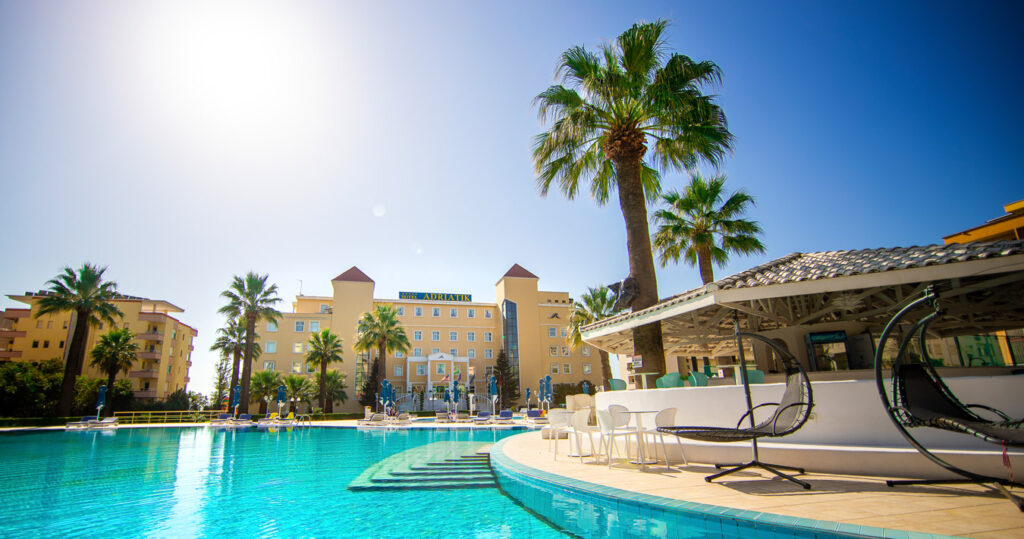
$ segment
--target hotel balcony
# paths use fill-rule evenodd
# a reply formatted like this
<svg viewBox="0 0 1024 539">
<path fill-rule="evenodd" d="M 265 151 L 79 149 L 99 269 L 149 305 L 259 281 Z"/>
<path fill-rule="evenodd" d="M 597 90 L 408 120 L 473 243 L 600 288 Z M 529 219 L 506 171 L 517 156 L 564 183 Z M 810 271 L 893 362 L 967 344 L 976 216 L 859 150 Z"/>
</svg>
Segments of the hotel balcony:
<svg viewBox="0 0 1024 539">
<path fill-rule="evenodd" d="M 143 369 L 139 370 L 129 371 L 129 377 L 138 378 L 149 378 L 154 379 L 158 378 L 159 372 L 157 369 Z"/>
<path fill-rule="evenodd" d="M 137 398 L 156 398 L 156 390 L 152 389 L 147 390 L 139 390 L 133 391 L 133 395 Z"/>
<path fill-rule="evenodd" d="M 7 319 L 28 318 L 31 314 L 31 309 L 6 309 L 3 313 L 3 317 Z"/>
<path fill-rule="evenodd" d="M 0 359 L 10 359 L 19 358 L 22 356 L 22 352 L 13 350 L 0 350 Z"/>
<path fill-rule="evenodd" d="M 148 332 L 144 333 L 136 334 L 136 338 L 140 340 L 153 341 L 162 341 L 164 337 L 162 333 Z"/>
<path fill-rule="evenodd" d="M 137 357 L 140 359 L 155 360 L 159 360 L 161 357 L 161 352 L 157 351 L 145 351 L 137 353 Z"/>
<path fill-rule="evenodd" d="M 138 320 L 142 321 L 156 323 L 163 323 L 168 320 L 168 316 L 166 313 L 140 312 Z"/>
<path fill-rule="evenodd" d="M 11 338 L 9 339 L 25 337 L 27 332 L 23 331 L 20 331 L 9 329 L 0 329 L 0 338 Z"/>
</svg>

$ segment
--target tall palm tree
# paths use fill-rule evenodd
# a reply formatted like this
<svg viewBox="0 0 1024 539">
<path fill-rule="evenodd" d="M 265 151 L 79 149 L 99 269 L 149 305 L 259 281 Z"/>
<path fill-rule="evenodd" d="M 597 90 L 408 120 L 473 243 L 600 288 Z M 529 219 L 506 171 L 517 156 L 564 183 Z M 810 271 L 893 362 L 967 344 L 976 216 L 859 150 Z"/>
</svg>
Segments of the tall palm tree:
<svg viewBox="0 0 1024 539">
<path fill-rule="evenodd" d="M 120 318 L 124 315 L 112 301 L 118 297 L 117 284 L 112 281 L 103 281 L 103 275 L 106 269 L 85 262 L 77 271 L 65 266 L 63 273 L 47 282 L 49 295 L 43 296 L 38 302 L 35 317 L 62 312 L 70 312 L 74 314 L 74 331 L 68 350 L 57 411 L 58 415 L 65 417 L 70 415 L 74 402 L 74 392 L 76 379 L 81 374 L 85 358 L 89 326 L 97 326 L 102 320 L 113 325 L 116 317 Z"/>
<path fill-rule="evenodd" d="M 275 397 L 279 386 L 284 383 L 280 374 L 274 371 L 266 370 L 262 370 L 253 373 L 251 383 L 252 397 L 259 402 L 259 413 L 263 414 L 267 413 L 266 406 L 267 402 L 266 397 Z"/>
<path fill-rule="evenodd" d="M 310 365 L 320 367 L 319 384 L 319 405 L 322 410 L 326 410 L 326 391 L 327 387 L 324 382 L 327 375 L 327 368 L 330 363 L 343 361 L 342 356 L 343 352 L 342 339 L 327 328 L 311 335 L 309 342 L 309 350 L 306 356 L 306 362 Z"/>
<path fill-rule="evenodd" d="M 567 340 L 569 345 L 575 348 L 581 345 L 583 341 L 580 329 L 586 325 L 617 314 L 614 308 L 615 296 L 605 285 L 594 288 L 588 288 L 587 292 L 581 296 L 579 301 L 574 302 L 570 317 L 569 334 Z M 603 382 L 607 383 L 612 377 L 609 355 L 606 351 L 598 349 L 601 363 Z"/>
<path fill-rule="evenodd" d="M 333 402 L 336 400 L 344 404 L 348 397 L 346 391 L 346 375 L 336 370 L 329 370 L 324 378 L 321 379 L 321 388 L 317 388 L 326 395 L 326 399 L 327 407 L 323 409 L 325 413 L 333 412 Z M 322 388 L 326 385 L 326 389 Z"/>
<path fill-rule="evenodd" d="M 119 371 L 123 371 L 127 374 L 137 358 L 138 345 L 135 341 L 135 335 L 128 329 L 116 328 L 101 336 L 91 352 L 92 360 L 90 365 L 98 367 L 108 375 L 107 387 L 113 396 L 114 382 Z M 112 407 L 108 406 L 108 411 L 113 412 Z"/>
<path fill-rule="evenodd" d="M 539 94 L 534 101 L 542 121 L 552 120 L 551 128 L 536 137 L 533 154 L 541 195 L 546 196 L 553 183 L 569 199 L 577 197 L 581 181 L 590 181 L 590 194 L 600 206 L 607 202 L 611 191 L 616 189 L 626 226 L 630 273 L 638 288 L 632 307 L 635 311 L 655 304 L 659 299 L 647 217 L 647 203 L 655 201 L 661 190 L 660 175 L 671 170 L 691 169 L 703 161 L 716 166 L 731 148 L 732 140 L 723 111 L 703 90 L 721 82 L 720 67 L 709 61 L 696 62 L 681 54 L 667 54 L 664 33 L 668 22 L 661 20 L 651 23 L 637 23 L 596 54 L 579 45 L 562 53 L 556 74 L 562 80 Z M 645 365 L 664 373 L 665 367 L 660 324 L 654 323 L 634 329 L 634 351 L 644 357 Z"/>
<path fill-rule="evenodd" d="M 245 350 L 246 336 L 246 329 L 244 325 L 238 323 L 238 319 L 228 319 L 225 327 L 217 329 L 218 337 L 209 350 L 213 351 L 218 350 L 224 353 L 231 354 L 233 358 L 229 388 L 229 403 L 233 402 L 235 389 L 239 379 L 239 363 Z M 253 360 L 258 359 L 262 352 L 259 342 L 253 342 Z M 254 336 L 259 338 L 258 333 Z"/>
<path fill-rule="evenodd" d="M 375 311 L 364 313 L 357 326 L 358 339 L 354 350 L 362 352 L 376 349 L 379 362 L 378 371 L 381 381 L 387 377 L 386 360 L 386 353 L 399 351 L 404 353 L 408 351 L 410 343 L 404 329 L 398 319 L 397 311 L 392 305 L 377 305 Z"/>
<path fill-rule="evenodd" d="M 289 374 L 282 379 L 289 397 L 297 399 L 297 401 L 309 403 L 314 389 L 312 381 L 307 377 L 295 374 Z"/>
<path fill-rule="evenodd" d="M 273 307 L 282 300 L 277 295 L 277 284 L 267 284 L 268 275 L 259 275 L 251 271 L 244 277 L 234 276 L 231 287 L 220 294 L 229 302 L 218 311 L 233 319 L 245 319 L 245 340 L 244 359 L 241 380 L 241 413 L 248 413 L 251 368 L 254 357 L 255 329 L 257 322 L 263 320 L 277 322 L 282 314 Z"/>
<path fill-rule="evenodd" d="M 726 198 L 724 189 L 725 175 L 718 175 L 706 181 L 698 174 L 694 174 L 684 194 L 672 191 L 663 196 L 668 208 L 657 211 L 654 215 L 658 228 L 654 236 L 654 244 L 660 254 L 659 259 L 663 268 L 669 261 L 678 262 L 681 256 L 690 266 L 697 265 L 704 285 L 714 281 L 714 265 L 724 266 L 730 253 L 745 255 L 765 253 L 764 244 L 756 237 L 763 232 L 757 222 L 739 218 L 749 206 L 754 205 L 754 198 L 741 189 Z"/>
</svg>

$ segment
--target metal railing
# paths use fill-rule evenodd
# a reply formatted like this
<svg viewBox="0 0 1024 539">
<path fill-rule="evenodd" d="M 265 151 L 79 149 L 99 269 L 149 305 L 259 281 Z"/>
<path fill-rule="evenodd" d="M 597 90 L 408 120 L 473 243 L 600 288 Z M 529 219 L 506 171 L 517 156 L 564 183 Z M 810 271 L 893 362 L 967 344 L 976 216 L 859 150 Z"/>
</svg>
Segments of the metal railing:
<svg viewBox="0 0 1024 539">
<path fill-rule="evenodd" d="M 114 413 L 120 424 L 167 423 L 187 423 L 206 422 L 216 418 L 221 412 L 219 410 L 205 411 L 185 411 L 119 411 Z"/>
</svg>

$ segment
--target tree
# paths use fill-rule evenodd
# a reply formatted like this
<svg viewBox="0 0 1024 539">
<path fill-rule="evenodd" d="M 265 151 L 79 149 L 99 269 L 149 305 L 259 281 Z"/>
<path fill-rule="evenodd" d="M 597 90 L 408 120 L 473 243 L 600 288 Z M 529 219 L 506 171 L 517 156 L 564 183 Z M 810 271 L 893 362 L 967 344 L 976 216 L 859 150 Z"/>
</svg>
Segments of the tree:
<svg viewBox="0 0 1024 539">
<path fill-rule="evenodd" d="M 60 359 L 48 359 L 35 364 L 27 362 L 0 363 L 0 409 L 5 417 L 36 417 L 53 415 L 60 397 L 64 365 Z"/>
<path fill-rule="evenodd" d="M 369 371 L 366 375 L 358 400 L 361 406 L 369 406 L 375 408 L 377 403 L 377 393 L 379 392 L 381 380 L 380 373 L 379 359 L 375 359 Z"/>
<path fill-rule="evenodd" d="M 275 371 L 267 370 L 263 370 L 253 373 L 251 389 L 253 398 L 259 402 L 259 414 L 267 414 L 266 406 L 267 402 L 266 397 L 276 398 L 278 388 L 283 382 L 281 375 Z"/>
<path fill-rule="evenodd" d="M 108 376 L 107 383 L 108 389 L 112 391 L 117 373 L 122 370 L 127 374 L 137 359 L 138 344 L 134 341 L 135 335 L 129 330 L 125 328 L 115 328 L 105 334 L 101 335 L 98 342 L 91 351 L 92 360 L 91 365 L 97 367 Z M 112 414 L 113 408 L 113 401 L 107 407 Z"/>
<path fill-rule="evenodd" d="M 575 349 L 583 343 L 581 327 L 617 314 L 614 309 L 615 297 L 606 286 L 599 286 L 595 288 L 588 288 L 587 292 L 581 296 L 579 301 L 574 302 L 572 311 L 570 315 L 569 333 L 567 343 Z M 598 349 L 601 365 L 603 383 L 607 384 L 612 375 L 609 356 L 605 350 Z"/>
<path fill-rule="evenodd" d="M 85 263 L 76 271 L 66 266 L 63 273 L 47 282 L 49 294 L 39 299 L 34 317 L 55 313 L 66 312 L 73 313 L 74 332 L 68 348 L 68 353 L 57 411 L 58 416 L 69 416 L 74 402 L 76 378 L 81 374 L 85 358 L 89 326 L 97 326 L 102 320 L 113 325 L 116 317 L 120 318 L 124 315 L 112 301 L 118 297 L 116 282 L 103 280 L 103 275 L 106 269 Z"/>
<path fill-rule="evenodd" d="M 290 374 L 284 377 L 283 382 L 289 397 L 294 398 L 299 402 L 310 403 L 314 389 L 312 381 L 307 377 L 295 374 Z"/>
<path fill-rule="evenodd" d="M 80 415 L 89 415 L 96 412 L 96 404 L 99 388 L 105 383 L 104 379 L 81 376 L 76 381 L 73 413 Z M 131 409 L 134 401 L 130 379 L 116 380 L 113 385 L 108 385 L 108 390 L 106 398 L 108 404 L 116 403 L 120 409 Z"/>
<path fill-rule="evenodd" d="M 264 320 L 277 323 L 282 314 L 273 307 L 282 300 L 277 295 L 277 284 L 267 284 L 268 275 L 259 275 L 251 271 L 244 277 L 234 276 L 231 287 L 220 294 L 229 302 L 218 311 L 233 319 L 245 319 L 245 340 L 244 359 L 241 380 L 241 413 L 248 413 L 251 369 L 254 358 L 255 328 L 257 322 Z"/>
<path fill-rule="evenodd" d="M 696 62 L 683 55 L 666 53 L 665 30 L 668 22 L 661 20 L 651 23 L 637 23 L 596 54 L 579 45 L 563 52 L 556 73 L 561 80 L 538 95 L 535 100 L 542 123 L 552 118 L 551 128 L 536 137 L 533 154 L 541 195 L 546 196 L 553 183 L 570 200 L 578 195 L 581 181 L 590 181 L 590 194 L 600 206 L 608 201 L 612 189 L 617 190 L 620 208 L 625 220 L 630 273 L 637 286 L 637 295 L 631 306 L 635 311 L 654 305 L 659 299 L 648 224 L 647 203 L 655 201 L 661 190 L 660 175 L 671 170 L 691 169 L 703 161 L 717 166 L 731 148 L 732 136 L 728 130 L 725 116 L 713 97 L 702 92 L 721 81 L 720 67 L 709 61 Z M 664 374 L 665 366 L 660 324 L 652 323 L 633 330 L 635 352 L 643 355 L 646 365 Z"/>
<path fill-rule="evenodd" d="M 750 206 L 754 205 L 754 198 L 741 189 L 726 198 L 724 193 L 725 175 L 718 175 L 708 180 L 694 173 L 684 195 L 673 191 L 662 197 L 669 208 L 657 211 L 654 215 L 658 228 L 654 236 L 654 244 L 660 254 L 659 261 L 664 268 L 669 261 L 678 262 L 681 256 L 690 266 L 698 265 L 702 280 L 705 285 L 714 281 L 714 265 L 721 267 L 727 262 L 729 253 L 746 255 L 765 253 L 765 248 L 757 236 L 763 232 L 757 222 L 738 218 Z"/>
<path fill-rule="evenodd" d="M 234 390 L 239 380 L 239 364 L 246 347 L 246 329 L 244 325 L 239 323 L 236 318 L 229 318 L 225 326 L 217 330 L 218 336 L 210 350 L 218 350 L 222 352 L 231 354 L 233 358 L 230 383 L 228 387 L 228 403 L 233 402 L 234 396 Z M 259 342 L 253 342 L 253 360 L 258 359 L 262 352 Z M 258 338 L 258 332 L 253 339 Z"/>
<path fill-rule="evenodd" d="M 229 373 L 230 369 L 229 360 L 229 355 L 222 351 L 220 360 L 216 368 L 215 392 L 213 398 L 213 404 L 217 409 L 221 409 L 225 399 L 228 395 Z"/>
<path fill-rule="evenodd" d="M 509 363 L 507 356 L 504 350 L 499 350 L 495 366 L 495 374 L 499 380 L 500 408 L 505 409 L 510 408 L 520 396 L 519 389 L 518 376 Z"/>
<path fill-rule="evenodd" d="M 404 329 L 398 319 L 397 311 L 392 305 L 378 305 L 374 311 L 365 313 L 359 321 L 357 328 L 358 339 L 354 350 L 362 352 L 377 349 L 377 360 L 374 364 L 374 370 L 380 369 L 377 375 L 380 380 L 387 378 L 386 363 L 386 352 L 408 352 L 410 344 Z"/>
<path fill-rule="evenodd" d="M 346 375 L 336 370 L 329 370 L 324 377 L 321 378 L 321 384 L 327 387 L 318 387 L 317 390 L 326 396 L 326 407 L 322 408 L 325 414 L 333 412 L 333 404 L 335 400 L 339 401 L 343 404 L 347 401 L 346 382 Z"/>
<path fill-rule="evenodd" d="M 327 375 L 327 368 L 330 363 L 343 361 L 343 352 L 342 339 L 327 329 L 311 334 L 309 342 L 309 350 L 306 356 L 306 363 L 320 368 L 318 387 L 319 397 L 319 405 L 322 410 L 326 410 L 327 386 L 324 382 Z"/>
</svg>

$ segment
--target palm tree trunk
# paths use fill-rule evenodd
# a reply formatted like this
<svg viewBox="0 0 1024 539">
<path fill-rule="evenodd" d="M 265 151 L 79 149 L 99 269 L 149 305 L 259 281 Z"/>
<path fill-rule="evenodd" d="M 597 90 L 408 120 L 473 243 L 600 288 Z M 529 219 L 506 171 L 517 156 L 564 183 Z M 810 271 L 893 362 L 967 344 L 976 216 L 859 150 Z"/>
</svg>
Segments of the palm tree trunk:
<svg viewBox="0 0 1024 539">
<path fill-rule="evenodd" d="M 599 354 L 601 363 L 602 373 L 603 380 L 601 385 L 609 385 L 609 381 L 612 377 L 611 367 L 610 364 L 609 353 L 603 350 L 599 350 Z"/>
<path fill-rule="evenodd" d="M 381 382 L 387 378 L 386 362 L 385 351 L 385 346 L 382 344 L 378 346 L 378 357 L 380 362 L 379 365 L 380 380 Z"/>
<path fill-rule="evenodd" d="M 75 385 L 77 377 L 81 372 L 84 360 L 86 343 L 88 335 L 88 325 L 89 311 L 77 311 L 75 316 L 73 337 L 70 344 L 61 387 L 61 391 L 57 411 L 59 417 L 70 417 L 74 401 Z"/>
<path fill-rule="evenodd" d="M 652 252 L 645 197 L 641 179 L 642 155 L 635 158 L 616 160 L 615 164 L 620 205 L 627 229 L 627 247 L 629 256 L 630 274 L 637 286 L 637 296 L 632 305 L 634 312 L 653 305 L 658 302 L 657 282 Z M 633 329 L 634 354 L 642 355 L 645 370 L 663 375 L 666 373 L 660 321 Z"/>
<path fill-rule="evenodd" d="M 321 364 L 320 381 L 319 402 L 322 413 L 326 413 L 326 382 L 327 362 L 325 359 Z"/>
<path fill-rule="evenodd" d="M 704 285 L 708 284 L 714 281 L 714 270 L 710 254 L 710 250 L 706 247 L 698 248 L 698 261 L 699 271 Z"/>
<path fill-rule="evenodd" d="M 242 369 L 242 378 L 241 383 L 242 389 L 240 407 L 240 413 L 249 413 L 250 382 L 253 347 L 253 337 L 255 330 L 256 314 L 246 314 L 246 324 L 245 347 L 244 359 Z"/>
<path fill-rule="evenodd" d="M 233 352 L 233 365 L 230 386 L 229 385 L 228 405 L 229 411 L 234 398 L 235 388 L 238 383 L 239 373 L 239 364 L 241 357 L 241 351 L 236 348 Z"/>
<path fill-rule="evenodd" d="M 114 384 L 116 376 L 117 371 L 112 371 L 114 372 L 108 373 L 107 389 L 108 389 L 107 397 L 107 401 L 105 406 L 108 410 L 108 415 L 112 417 L 113 411 L 112 406 L 113 402 L 113 398 Z"/>
</svg>

